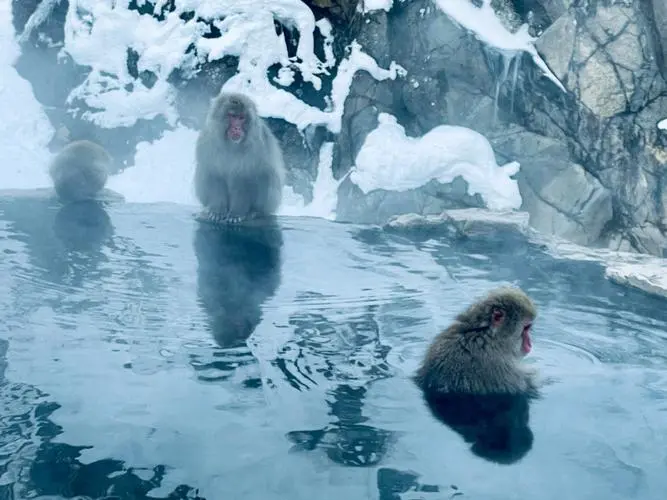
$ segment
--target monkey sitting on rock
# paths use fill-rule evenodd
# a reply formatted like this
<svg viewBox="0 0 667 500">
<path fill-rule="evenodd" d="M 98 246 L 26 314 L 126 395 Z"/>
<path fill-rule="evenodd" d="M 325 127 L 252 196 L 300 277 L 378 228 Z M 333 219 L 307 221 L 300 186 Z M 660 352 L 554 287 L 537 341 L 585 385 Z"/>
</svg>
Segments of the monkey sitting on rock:
<svg viewBox="0 0 667 500">
<path fill-rule="evenodd" d="M 258 114 L 255 103 L 244 94 L 223 92 L 213 100 L 204 126 L 199 135 L 196 146 L 196 166 L 194 180 L 195 194 L 205 209 L 198 218 L 213 222 L 235 223 L 258 217 L 274 215 L 281 203 L 284 180 L 284 162 L 280 145 L 268 126 Z"/>
<path fill-rule="evenodd" d="M 537 396 L 538 391 L 533 372 L 520 365 L 520 361 L 532 348 L 530 331 L 537 314 L 536 308 L 530 298 L 520 289 L 500 288 L 490 292 L 485 298 L 473 304 L 457 316 L 454 323 L 437 336 L 429 348 L 415 378 L 416 383 L 427 395 L 434 396 L 441 394 L 521 394 Z"/>
<path fill-rule="evenodd" d="M 66 203 L 93 200 L 104 190 L 112 163 L 112 157 L 102 146 L 87 140 L 79 140 L 70 143 L 55 157 L 49 168 L 49 173 L 52 179 L 56 193 L 61 202 Z"/>
</svg>

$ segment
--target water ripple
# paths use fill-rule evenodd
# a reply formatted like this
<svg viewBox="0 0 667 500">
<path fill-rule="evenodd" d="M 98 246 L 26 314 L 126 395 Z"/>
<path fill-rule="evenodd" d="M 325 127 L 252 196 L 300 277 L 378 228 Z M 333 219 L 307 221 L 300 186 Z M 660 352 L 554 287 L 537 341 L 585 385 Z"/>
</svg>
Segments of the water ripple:
<svg viewBox="0 0 667 500">
<path fill-rule="evenodd" d="M 0 496 L 11 489 L 15 498 L 126 498 L 136 485 L 143 498 L 217 498 L 221 496 L 276 498 L 375 498 L 380 490 L 392 496 L 454 494 L 460 490 L 473 498 L 558 498 L 545 492 L 591 498 L 654 500 L 653 492 L 665 490 L 667 386 L 667 319 L 663 303 L 609 284 L 598 264 L 553 259 L 539 248 L 512 235 L 486 234 L 457 242 L 433 237 L 425 242 L 389 235 L 381 230 L 308 219 L 287 219 L 255 229 L 229 231 L 196 224 L 191 214 L 180 207 L 123 205 L 106 209 L 111 229 L 94 234 L 85 250 L 71 247 L 76 241 L 54 230 L 58 208 L 0 199 L 0 484 Z M 499 468 L 476 458 L 463 438 L 432 417 L 410 378 L 432 338 L 477 296 L 502 283 L 523 287 L 534 298 L 540 312 L 535 323 L 534 350 L 525 362 L 534 364 L 547 381 L 544 397 L 529 408 L 534 447 L 516 466 Z"/>
</svg>

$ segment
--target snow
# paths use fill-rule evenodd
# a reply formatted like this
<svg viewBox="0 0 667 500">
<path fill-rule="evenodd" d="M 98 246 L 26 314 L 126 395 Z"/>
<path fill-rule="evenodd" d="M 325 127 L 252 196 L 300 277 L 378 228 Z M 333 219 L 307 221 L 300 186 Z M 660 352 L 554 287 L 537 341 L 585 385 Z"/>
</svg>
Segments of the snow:
<svg viewBox="0 0 667 500">
<path fill-rule="evenodd" d="M 382 10 L 386 11 L 390 11 L 393 5 L 393 0 L 363 0 L 363 2 L 358 6 L 363 13 L 368 13 L 374 11 Z"/>
<path fill-rule="evenodd" d="M 0 108 L 2 115 L 0 122 L 0 158 L 2 158 L 2 174 L 0 178 L 0 189 L 18 189 L 48 187 L 50 183 L 46 168 L 51 156 L 47 146 L 53 134 L 53 129 L 41 106 L 34 97 L 30 84 L 19 76 L 13 65 L 20 52 L 19 46 L 14 39 L 14 30 L 11 20 L 11 2 L 4 1 L 0 3 Z"/>
<path fill-rule="evenodd" d="M 199 34 L 197 23 L 184 23 L 177 15 L 169 14 L 163 22 L 127 9 L 127 2 L 115 2 L 111 0 L 76 0 L 70 2 L 65 24 L 65 46 L 62 50 L 70 55 L 78 64 L 91 67 L 91 72 L 83 83 L 72 91 L 68 100 L 74 103 L 78 98 L 96 110 L 85 112 L 84 117 L 102 127 L 132 126 L 139 118 L 151 119 L 161 115 L 173 124 L 178 116 L 173 106 L 174 96 L 173 89 L 166 79 L 175 68 L 186 62 L 185 50 Z M 127 62 L 128 49 L 134 50 L 139 55 L 137 71 L 151 71 L 158 79 L 150 89 L 130 74 Z"/>
<path fill-rule="evenodd" d="M 472 195 L 479 193 L 491 210 L 519 209 L 521 202 L 517 182 L 509 177 L 518 172 L 519 164 L 514 162 L 498 167 L 493 150 L 484 136 L 468 128 L 455 126 L 438 126 L 420 138 L 406 137 L 404 129 L 391 114 L 380 113 L 378 127 L 368 135 L 357 157 L 350 178 L 365 193 L 378 189 L 401 191 L 418 188 L 433 179 L 443 183 L 452 182 L 456 176 L 462 176 L 469 184 L 468 192 Z"/>
<path fill-rule="evenodd" d="M 128 202 L 145 203 L 168 202 L 192 206 L 198 205 L 192 186 L 192 180 L 194 176 L 194 149 L 198 132 L 180 125 L 176 130 L 166 131 L 161 138 L 153 142 L 143 142 L 138 144 L 135 159 L 135 166 L 128 168 L 118 175 L 111 177 L 108 183 L 109 188 L 122 194 Z"/>
<path fill-rule="evenodd" d="M 662 120 L 658 123 L 657 127 L 662 130 L 667 130 L 667 118 Z"/>
<path fill-rule="evenodd" d="M 502 52 L 513 54 L 520 52 L 525 52 L 529 54 L 535 63 L 549 79 L 553 81 L 562 91 L 566 92 L 565 88 L 539 55 L 534 45 L 535 38 L 528 33 L 528 25 L 524 25 L 514 33 L 510 32 L 502 23 L 496 15 L 491 5 L 491 0 L 483 0 L 480 8 L 476 7 L 470 0 L 434 0 L 438 7 L 454 21 L 475 34 L 478 39 Z"/>
<path fill-rule="evenodd" d="M 555 257 L 576 260 L 594 260 L 605 266 L 605 277 L 618 284 L 635 288 L 650 294 L 667 298 L 667 259 L 644 254 L 625 252 L 608 249 L 597 249 L 580 246 L 553 236 L 546 237 L 538 236 L 541 242 L 545 243 L 550 253 Z"/>
<path fill-rule="evenodd" d="M 283 202 L 279 215 L 319 217 L 330 220 L 335 220 L 335 211 L 337 203 L 337 190 L 342 178 L 339 182 L 334 179 L 332 168 L 334 143 L 328 142 L 321 147 L 318 168 L 318 173 L 313 186 L 313 199 L 311 203 L 305 205 L 303 198 L 293 192 L 289 187 L 284 194 L 284 199 L 287 203 Z"/>
<path fill-rule="evenodd" d="M 160 115 L 173 125 L 178 118 L 174 106 L 174 89 L 166 79 L 176 68 L 187 69 L 198 63 L 218 60 L 228 55 L 239 57 L 238 73 L 224 84 L 223 90 L 244 92 L 257 101 L 260 116 L 282 118 L 302 129 L 312 124 L 323 125 L 335 133 L 339 131 L 343 108 L 354 74 L 361 70 L 367 71 L 379 80 L 398 77 L 402 69 L 394 64 L 387 70 L 380 69 L 373 59 L 363 53 L 358 44 L 353 44 L 350 55 L 341 65 L 334 82 L 330 109 L 323 111 L 308 105 L 288 92 L 272 86 L 267 77 L 268 68 L 278 63 L 284 68 L 277 80 L 278 84 L 289 85 L 293 68 L 298 68 L 304 81 L 312 83 L 315 89 L 321 89 L 321 78 L 334 64 L 331 27 L 327 20 L 316 22 L 310 9 L 299 0 L 180 0 L 162 21 L 127 9 L 128 1 L 98 0 L 73 0 L 69 5 L 65 28 L 65 51 L 79 64 L 92 67 L 92 72 L 80 86 L 74 89 L 69 97 L 70 103 L 81 99 L 96 110 L 85 114 L 86 118 L 103 127 L 131 126 L 140 118 L 150 119 Z M 298 61 L 289 59 L 283 35 L 276 34 L 274 18 L 299 32 Z M 138 72 L 149 71 L 158 79 L 150 89 L 130 74 L 126 63 L 128 47 L 138 54 Z M 314 31 L 318 29 L 326 41 L 323 61 L 318 59 L 314 50 Z M 219 38 L 203 38 L 207 26 L 197 19 L 212 20 L 221 33 Z M 196 12 L 190 21 L 183 21 L 179 16 L 186 12 Z M 197 48 L 194 53 L 185 53 L 190 46 Z"/>
<path fill-rule="evenodd" d="M 656 259 L 652 262 L 630 264 L 628 263 L 617 262 L 607 267 L 605 274 L 608 278 L 616 283 L 633 287 L 654 295 L 658 295 L 667 298 L 667 263 L 663 258 L 662 262 Z"/>
</svg>

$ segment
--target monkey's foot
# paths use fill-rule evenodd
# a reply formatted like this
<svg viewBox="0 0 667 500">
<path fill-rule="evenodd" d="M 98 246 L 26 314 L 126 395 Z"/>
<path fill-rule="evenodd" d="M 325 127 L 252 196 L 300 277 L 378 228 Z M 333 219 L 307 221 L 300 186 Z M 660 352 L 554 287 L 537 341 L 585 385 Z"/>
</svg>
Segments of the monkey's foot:
<svg viewBox="0 0 667 500">
<path fill-rule="evenodd" d="M 238 224 L 247 220 L 247 217 L 228 216 L 223 214 L 219 212 L 215 212 L 210 210 L 202 210 L 195 218 L 201 221 L 216 224 Z"/>
<path fill-rule="evenodd" d="M 220 213 L 208 210 L 203 210 L 198 213 L 195 217 L 198 221 L 216 224 L 220 224 L 225 222 L 225 216 Z"/>
</svg>

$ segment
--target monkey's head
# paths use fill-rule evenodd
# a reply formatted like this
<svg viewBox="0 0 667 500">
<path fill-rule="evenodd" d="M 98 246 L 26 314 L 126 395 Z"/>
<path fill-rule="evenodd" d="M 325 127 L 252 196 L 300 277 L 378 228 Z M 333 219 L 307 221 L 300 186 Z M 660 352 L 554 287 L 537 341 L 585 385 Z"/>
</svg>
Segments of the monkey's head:
<svg viewBox="0 0 667 500">
<path fill-rule="evenodd" d="M 523 357 L 532 350 L 531 330 L 533 322 L 538 314 L 536 308 L 531 299 L 521 290 L 516 288 L 502 287 L 491 291 L 486 298 L 470 307 L 464 314 L 460 315 L 459 320 L 471 330 L 488 329 L 492 338 L 502 350 L 509 351 L 517 357 Z"/>
<path fill-rule="evenodd" d="M 257 116 L 256 106 L 252 100 L 243 94 L 237 93 L 221 93 L 216 99 L 213 104 L 211 112 L 211 117 L 214 122 L 220 126 L 226 140 L 234 144 L 240 144 L 244 142 Z"/>
</svg>

